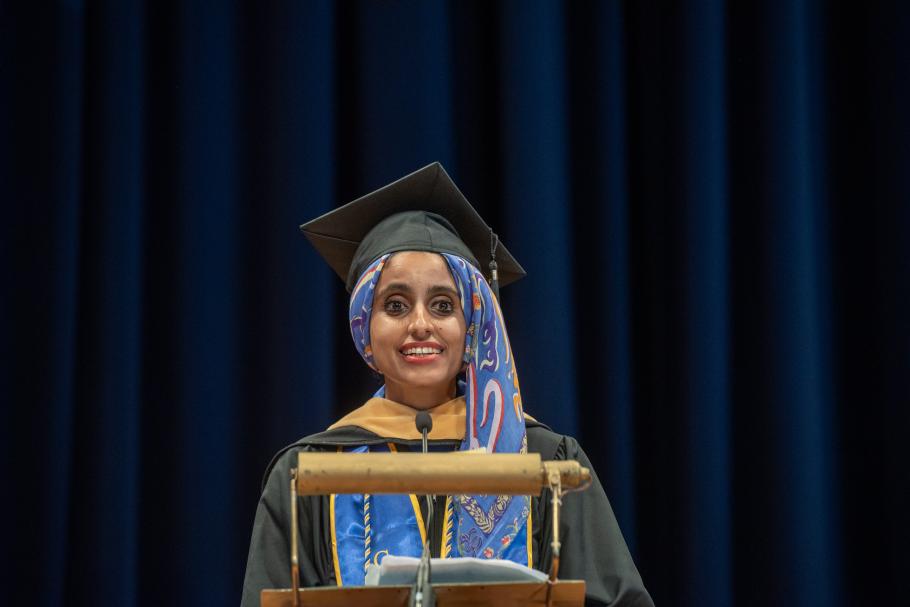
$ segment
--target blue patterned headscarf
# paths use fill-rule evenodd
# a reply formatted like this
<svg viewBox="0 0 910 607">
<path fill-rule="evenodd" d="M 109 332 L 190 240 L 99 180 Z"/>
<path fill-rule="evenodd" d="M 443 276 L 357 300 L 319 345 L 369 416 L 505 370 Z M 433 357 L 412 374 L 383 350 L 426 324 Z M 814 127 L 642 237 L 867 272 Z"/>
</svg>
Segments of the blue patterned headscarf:
<svg viewBox="0 0 910 607">
<path fill-rule="evenodd" d="M 466 403 L 466 432 L 460 450 L 482 449 L 489 453 L 526 453 L 527 442 L 522 404 L 517 373 L 500 307 L 488 283 L 480 271 L 461 257 L 442 253 L 454 280 L 461 302 L 466 325 L 464 360 L 466 369 L 463 386 Z M 529 566 L 529 530 L 530 498 L 526 496 L 454 496 L 447 510 L 445 554 L 449 556 L 469 556 L 507 559 Z M 370 322 L 375 288 L 384 266 L 392 255 L 384 255 L 371 264 L 356 283 L 351 295 L 349 315 L 352 336 L 358 351 L 371 368 L 376 369 L 370 344 Z M 383 386 L 375 396 L 385 396 Z"/>
</svg>

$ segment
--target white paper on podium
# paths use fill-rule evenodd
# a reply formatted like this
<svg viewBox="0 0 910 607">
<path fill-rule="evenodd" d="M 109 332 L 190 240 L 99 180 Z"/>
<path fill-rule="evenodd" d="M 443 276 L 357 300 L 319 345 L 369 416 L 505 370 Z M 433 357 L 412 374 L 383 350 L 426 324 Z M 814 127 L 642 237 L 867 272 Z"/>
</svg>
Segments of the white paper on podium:
<svg viewBox="0 0 910 607">
<path fill-rule="evenodd" d="M 545 582 L 548 578 L 547 574 L 507 560 L 493 559 L 481 559 L 470 557 L 460 557 L 447 559 L 431 558 L 431 580 L 433 584 L 508 582 Z M 415 581 L 420 558 L 395 556 L 390 555 L 383 558 L 379 566 L 371 565 L 367 571 L 365 581 L 366 586 L 387 585 L 412 585 Z"/>
</svg>

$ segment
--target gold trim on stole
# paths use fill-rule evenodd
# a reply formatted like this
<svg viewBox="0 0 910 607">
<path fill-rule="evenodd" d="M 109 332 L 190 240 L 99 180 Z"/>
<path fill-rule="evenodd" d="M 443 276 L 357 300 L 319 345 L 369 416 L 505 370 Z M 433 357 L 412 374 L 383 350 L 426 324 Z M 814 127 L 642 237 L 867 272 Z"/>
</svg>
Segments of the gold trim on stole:
<svg viewBox="0 0 910 607">
<path fill-rule="evenodd" d="M 332 558 L 336 580 L 336 585 L 339 587 L 343 586 L 343 581 L 341 576 L 338 552 L 336 532 L 335 507 L 336 494 L 330 494 L 330 515 L 331 537 Z"/>
<path fill-rule="evenodd" d="M 527 528 L 526 532 L 527 540 L 527 566 L 532 569 L 534 568 L 532 557 L 532 544 L 533 528 L 532 513 L 533 497 L 529 496 L 529 511 L 527 519 Z"/>
<path fill-rule="evenodd" d="M 450 523 L 449 510 L 452 496 L 446 496 L 444 515 L 445 516 L 441 542 L 440 555 L 444 558 L 449 558 L 449 543 L 447 540 L 451 525 Z"/>
</svg>

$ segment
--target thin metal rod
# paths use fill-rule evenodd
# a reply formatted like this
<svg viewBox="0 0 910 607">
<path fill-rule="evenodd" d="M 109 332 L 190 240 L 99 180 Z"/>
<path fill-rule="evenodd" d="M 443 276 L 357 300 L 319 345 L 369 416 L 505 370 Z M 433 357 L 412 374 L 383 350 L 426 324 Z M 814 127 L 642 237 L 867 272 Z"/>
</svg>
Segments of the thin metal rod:
<svg viewBox="0 0 910 607">
<path fill-rule="evenodd" d="M 551 543 L 552 553 L 551 566 L 549 574 L 549 580 L 554 583 L 557 579 L 560 561 L 560 550 L 561 546 L 559 532 L 559 518 L 562 494 L 561 477 L 558 471 L 550 469 L 548 477 L 548 482 L 551 493 L 552 527 L 552 539 Z"/>
</svg>

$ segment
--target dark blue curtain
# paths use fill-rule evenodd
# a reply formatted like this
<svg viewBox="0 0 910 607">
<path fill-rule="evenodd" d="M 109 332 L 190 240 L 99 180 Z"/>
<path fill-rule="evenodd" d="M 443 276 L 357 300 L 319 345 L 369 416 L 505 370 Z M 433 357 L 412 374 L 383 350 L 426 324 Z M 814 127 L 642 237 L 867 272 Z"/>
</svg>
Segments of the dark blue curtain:
<svg viewBox="0 0 910 607">
<path fill-rule="evenodd" d="M 579 436 L 604 483 L 646 584 L 660 606 L 900 604 L 910 555 L 910 164 L 910 9 L 905 3 L 691 2 L 672 7 L 650 2 L 122 2 L 0 3 L 0 277 L 0 392 L 4 511 L 0 603 L 48 605 L 226 605 L 238 601 L 261 472 L 273 451 L 358 405 L 377 385 L 348 343 L 344 289 L 297 232 L 298 224 L 434 160 L 440 160 L 530 273 L 502 295 L 528 410 L 558 431 Z"/>
</svg>

